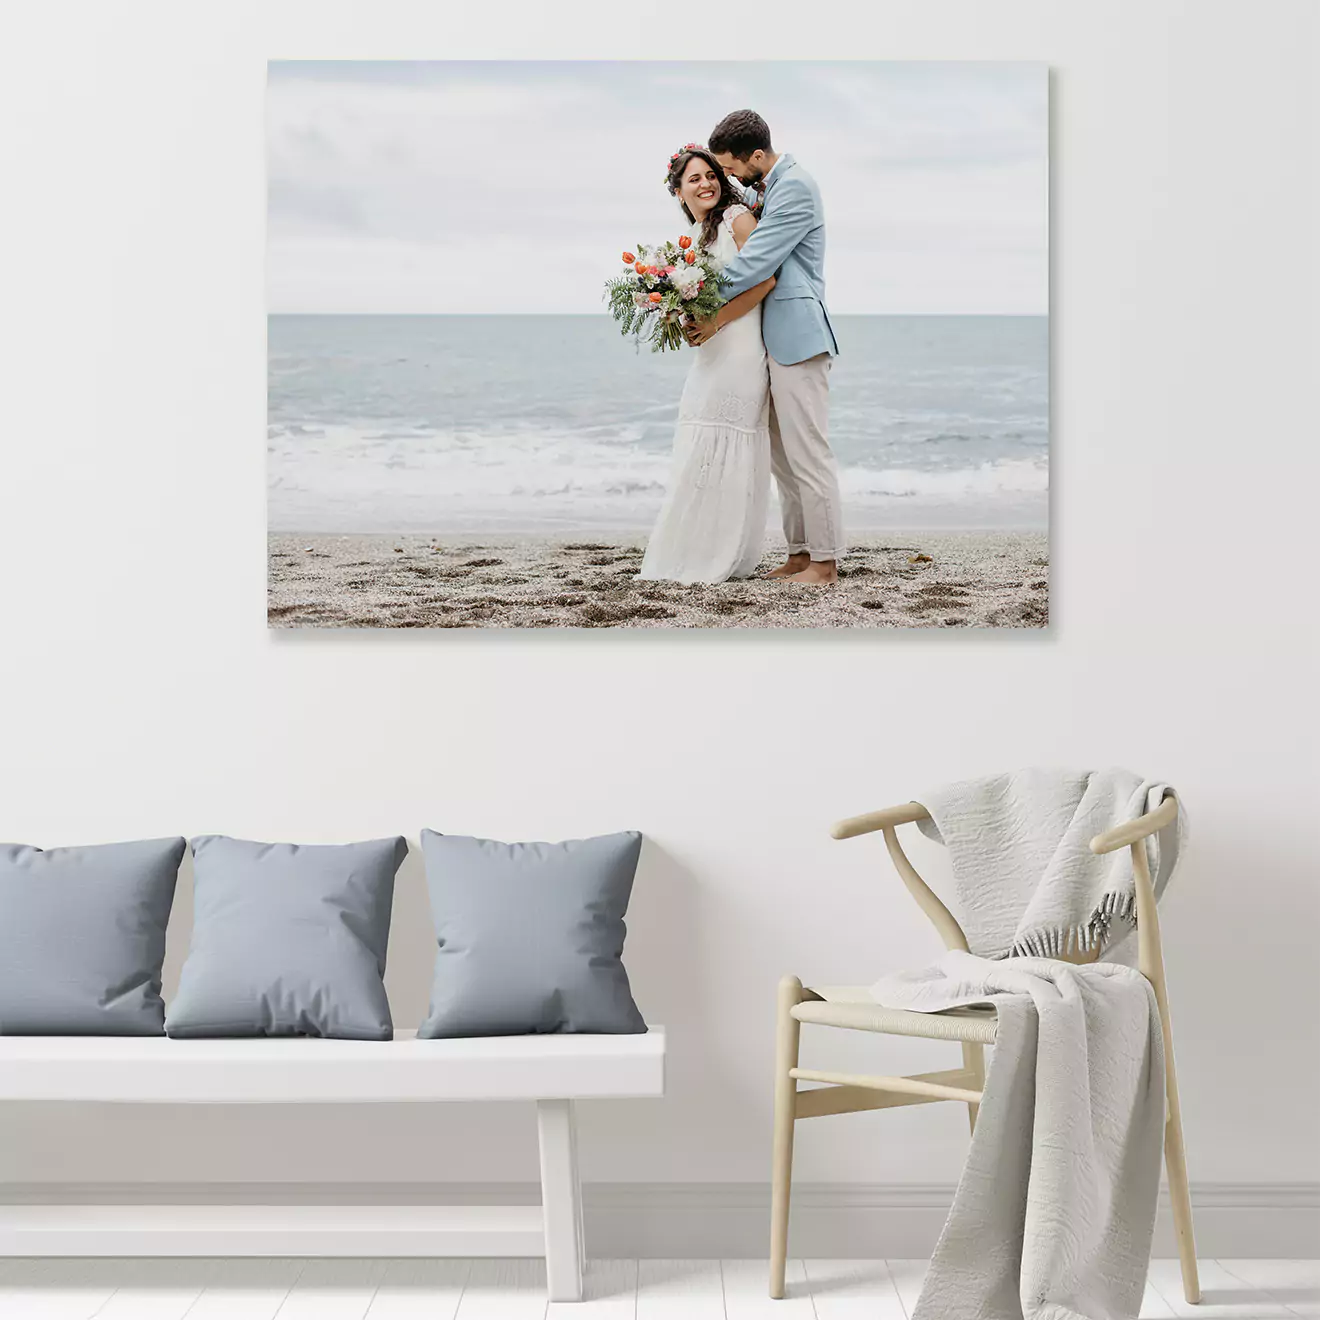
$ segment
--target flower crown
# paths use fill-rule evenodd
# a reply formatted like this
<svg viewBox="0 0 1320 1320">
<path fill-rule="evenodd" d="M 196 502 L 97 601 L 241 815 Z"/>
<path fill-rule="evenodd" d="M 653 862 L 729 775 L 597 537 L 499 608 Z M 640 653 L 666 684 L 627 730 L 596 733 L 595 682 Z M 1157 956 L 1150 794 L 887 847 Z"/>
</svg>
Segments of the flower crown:
<svg viewBox="0 0 1320 1320">
<path fill-rule="evenodd" d="M 670 175 L 676 162 L 690 151 L 706 151 L 704 144 L 690 142 L 671 155 L 665 177 L 666 186 L 671 195 L 677 195 L 678 190 L 670 180 Z"/>
</svg>

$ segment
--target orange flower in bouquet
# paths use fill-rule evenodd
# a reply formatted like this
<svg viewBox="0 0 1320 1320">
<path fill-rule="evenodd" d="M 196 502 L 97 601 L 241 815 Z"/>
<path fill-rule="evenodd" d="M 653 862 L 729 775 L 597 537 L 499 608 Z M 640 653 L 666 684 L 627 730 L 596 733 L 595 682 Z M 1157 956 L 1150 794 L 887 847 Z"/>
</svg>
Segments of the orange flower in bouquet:
<svg viewBox="0 0 1320 1320">
<path fill-rule="evenodd" d="M 681 348 L 687 343 L 682 326 L 688 320 L 703 320 L 715 314 L 723 301 L 720 291 L 724 279 L 713 257 L 695 244 L 691 236 L 684 234 L 676 240 L 653 246 L 637 245 L 636 254 L 625 250 L 621 256 L 627 271 L 607 281 L 604 296 L 613 318 L 619 323 L 623 335 L 632 335 L 639 345 L 646 338 L 655 352 Z"/>
</svg>

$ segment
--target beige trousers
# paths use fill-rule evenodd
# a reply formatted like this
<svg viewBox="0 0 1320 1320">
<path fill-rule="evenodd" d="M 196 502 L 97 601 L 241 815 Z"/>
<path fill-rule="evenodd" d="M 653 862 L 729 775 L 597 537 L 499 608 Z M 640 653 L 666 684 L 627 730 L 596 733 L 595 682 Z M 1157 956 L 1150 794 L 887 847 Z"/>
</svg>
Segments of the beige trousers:
<svg viewBox="0 0 1320 1320">
<path fill-rule="evenodd" d="M 829 354 L 821 354 L 803 362 L 785 366 L 769 358 L 771 402 L 769 416 L 772 471 L 778 487 L 784 531 L 789 554 L 808 553 L 814 562 L 840 559 L 844 550 L 840 494 L 836 462 L 828 442 L 828 381 L 832 360 Z"/>
</svg>

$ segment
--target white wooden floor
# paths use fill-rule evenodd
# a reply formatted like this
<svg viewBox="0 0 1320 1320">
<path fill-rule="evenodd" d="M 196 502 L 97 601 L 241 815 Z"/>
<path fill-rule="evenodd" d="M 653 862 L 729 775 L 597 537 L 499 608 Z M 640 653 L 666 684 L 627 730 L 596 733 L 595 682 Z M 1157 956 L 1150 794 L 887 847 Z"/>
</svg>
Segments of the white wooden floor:
<svg viewBox="0 0 1320 1320">
<path fill-rule="evenodd" d="M 759 1260 L 693 1261 L 624 1260 L 591 1262 L 585 1303 L 546 1305 L 544 1262 L 531 1260 L 0 1260 L 0 1316 L 12 1320 L 264 1320 L 598 1320 L 906 1320 L 917 1298 L 926 1261 L 790 1261 L 788 1297 L 776 1303 L 766 1297 L 766 1262 Z M 1320 1317 L 1320 1261 L 1208 1260 L 1201 1262 L 1204 1303 L 1190 1308 L 1182 1299 L 1177 1261 L 1153 1261 L 1142 1317 L 1211 1320 L 1288 1320 L 1289 1316 Z"/>
</svg>

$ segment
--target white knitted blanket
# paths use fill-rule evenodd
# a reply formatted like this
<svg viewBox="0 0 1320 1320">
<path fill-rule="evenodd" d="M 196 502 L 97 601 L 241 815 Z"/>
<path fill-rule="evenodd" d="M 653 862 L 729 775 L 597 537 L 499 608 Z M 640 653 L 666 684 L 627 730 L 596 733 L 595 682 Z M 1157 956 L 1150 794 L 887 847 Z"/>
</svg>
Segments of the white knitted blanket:
<svg viewBox="0 0 1320 1320">
<path fill-rule="evenodd" d="M 938 788 L 920 798 L 933 817 L 922 829 L 948 846 L 953 873 L 953 904 L 972 952 L 950 952 L 934 967 L 884 978 L 872 987 L 873 997 L 886 1006 L 929 1012 L 985 1001 L 997 1008 L 998 1028 L 969 1157 L 912 1320 L 1136 1320 L 1148 1265 L 1159 1179 L 1164 1112 L 1164 1047 L 1153 988 L 1139 972 L 1114 960 L 1074 967 L 1049 955 L 1103 948 L 1135 926 L 1134 880 L 1129 849 L 1098 857 L 1089 851 L 1090 838 L 1154 809 L 1171 789 L 1128 772 L 1030 769 Z M 1177 821 L 1146 844 L 1157 898 L 1169 882 L 1185 832 L 1181 810 Z"/>
<path fill-rule="evenodd" d="M 932 818 L 919 824 L 923 832 L 947 845 L 953 874 L 953 905 L 972 952 L 992 959 L 1011 955 L 1045 957 L 1091 948 L 1130 933 L 1135 925 L 1134 879 L 1129 849 L 1098 857 L 1089 851 L 1090 838 L 1155 809 L 1172 789 L 1123 769 L 1087 770 L 1033 768 L 942 786 L 919 797 Z M 1175 822 L 1145 842 L 1157 899 L 1164 892 L 1185 839 L 1185 814 L 1180 810 Z"/>
<path fill-rule="evenodd" d="M 1137 970 L 1111 963 L 1076 966 L 1037 957 L 992 960 L 950 951 L 935 967 L 885 978 L 871 988 L 876 999 L 887 1006 L 929 1011 L 989 1001 L 998 1011 L 998 1029 L 969 1156 L 912 1320 L 1136 1320 L 1148 1267 L 1158 1188 L 1164 1113 L 1164 1045 L 1152 986 Z"/>
</svg>

